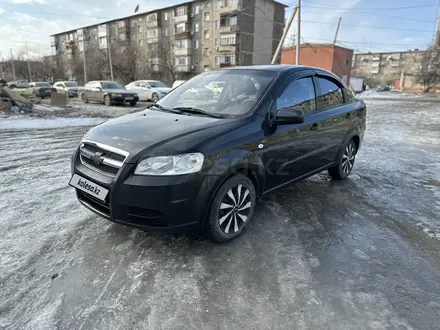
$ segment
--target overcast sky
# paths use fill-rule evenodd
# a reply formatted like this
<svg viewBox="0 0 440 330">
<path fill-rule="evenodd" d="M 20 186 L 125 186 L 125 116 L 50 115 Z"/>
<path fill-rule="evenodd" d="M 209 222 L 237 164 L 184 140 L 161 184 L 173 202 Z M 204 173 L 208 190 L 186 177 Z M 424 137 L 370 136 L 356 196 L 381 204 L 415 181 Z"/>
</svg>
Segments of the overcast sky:
<svg viewBox="0 0 440 330">
<path fill-rule="evenodd" d="M 424 48 L 431 43 L 437 14 L 438 0 L 420 0 L 420 2 L 408 0 L 302 0 L 302 24 L 301 33 L 303 42 L 332 42 L 338 19 L 342 15 L 342 23 L 339 35 L 339 44 L 360 51 L 382 51 Z M 133 12 L 136 5 L 140 4 L 140 12 L 168 6 L 182 2 L 175 0 L 53 0 L 0 0 L 0 25 L 1 29 L 0 44 L 0 58 L 8 58 L 11 47 L 15 54 L 24 54 L 26 42 L 31 57 L 49 54 L 49 35 L 71 29 L 129 15 Z M 286 13 L 286 20 L 297 0 L 284 1 L 289 7 Z M 294 22 L 286 42 L 290 42 L 296 30 L 296 22 Z"/>
</svg>

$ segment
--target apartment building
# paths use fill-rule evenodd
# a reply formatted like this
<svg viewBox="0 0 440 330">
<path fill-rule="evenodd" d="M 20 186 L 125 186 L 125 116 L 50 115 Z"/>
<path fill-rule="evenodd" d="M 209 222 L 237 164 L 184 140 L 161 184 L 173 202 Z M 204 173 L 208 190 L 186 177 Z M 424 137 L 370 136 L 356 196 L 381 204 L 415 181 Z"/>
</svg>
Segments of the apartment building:
<svg viewBox="0 0 440 330">
<path fill-rule="evenodd" d="M 125 51 L 123 57 L 130 62 L 132 54 L 136 54 L 136 78 L 150 78 L 161 79 L 169 83 L 176 79 L 188 79 L 201 72 L 228 66 L 243 65 L 268 64 L 282 36 L 285 19 L 285 5 L 272 0 L 196 0 L 169 7 L 159 9 L 56 34 L 51 36 L 51 51 L 59 65 L 64 67 L 68 77 L 75 76 L 83 77 L 82 58 L 86 55 L 87 69 L 87 80 L 103 78 L 109 73 L 107 69 L 95 70 L 102 61 L 108 66 L 108 58 L 109 48 L 113 59 Z"/>
<path fill-rule="evenodd" d="M 353 55 L 351 77 L 360 77 L 366 79 L 369 86 L 372 87 L 383 84 L 392 84 L 396 89 L 409 90 L 418 90 L 423 88 L 419 83 L 422 66 L 426 51 L 414 50 L 398 52 L 368 53 L 358 53 Z"/>
</svg>

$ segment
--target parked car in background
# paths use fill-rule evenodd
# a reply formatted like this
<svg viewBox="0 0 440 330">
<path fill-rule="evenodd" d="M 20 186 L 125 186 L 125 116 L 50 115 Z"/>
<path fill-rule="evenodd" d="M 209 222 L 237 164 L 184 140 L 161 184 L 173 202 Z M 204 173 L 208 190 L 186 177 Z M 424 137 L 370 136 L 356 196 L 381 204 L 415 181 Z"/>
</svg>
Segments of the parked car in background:
<svg viewBox="0 0 440 330">
<path fill-rule="evenodd" d="M 125 89 L 134 91 L 138 94 L 141 101 L 151 101 L 156 102 L 166 95 L 170 92 L 171 88 L 167 87 L 163 82 L 152 80 L 139 80 L 131 83 L 125 86 Z"/>
<path fill-rule="evenodd" d="M 117 83 L 112 81 L 93 81 L 86 83 L 84 87 L 79 87 L 78 94 L 84 103 L 93 102 L 99 102 L 103 103 L 108 106 L 116 104 L 121 104 L 128 103 L 132 106 L 136 105 L 139 99 L 138 94 L 131 91 L 126 90 L 124 87 Z"/>
<path fill-rule="evenodd" d="M 61 81 L 54 83 L 54 87 L 56 88 L 58 93 L 68 94 L 68 97 L 74 97 L 78 96 L 78 92 L 79 86 L 76 81 Z"/>
<path fill-rule="evenodd" d="M 56 88 L 55 88 L 48 83 L 46 82 L 29 82 L 27 90 L 27 94 L 31 95 L 34 97 L 39 97 L 43 99 L 46 97 L 50 97 L 53 92 L 57 92 Z"/>
<path fill-rule="evenodd" d="M 379 85 L 376 89 L 377 92 L 388 91 L 392 90 L 391 89 L 391 87 L 387 85 Z"/>
<path fill-rule="evenodd" d="M 72 174 L 70 185 L 74 187 L 80 203 L 97 214 L 114 222 L 147 230 L 175 231 L 203 229 L 214 241 L 224 242 L 238 237 L 252 221 L 258 198 L 276 189 L 326 170 L 334 180 L 343 180 L 350 175 L 365 132 L 367 111 L 365 103 L 354 95 L 337 76 L 330 72 L 313 67 L 282 65 L 261 65 L 210 71 L 199 74 L 144 111 L 123 116 L 94 127 L 86 133 L 72 157 Z M 192 90 L 206 89 L 206 85 L 214 81 L 223 81 L 225 85 L 219 98 L 196 98 Z"/>
<path fill-rule="evenodd" d="M 7 87 L 12 88 L 10 89 L 17 88 L 27 88 L 28 86 L 28 81 L 26 80 L 15 80 L 17 81 L 12 81 L 7 83 Z"/>
<path fill-rule="evenodd" d="M 172 90 L 173 89 L 179 86 L 185 82 L 187 81 L 185 80 L 178 80 L 174 81 L 174 82 L 172 86 Z"/>
</svg>

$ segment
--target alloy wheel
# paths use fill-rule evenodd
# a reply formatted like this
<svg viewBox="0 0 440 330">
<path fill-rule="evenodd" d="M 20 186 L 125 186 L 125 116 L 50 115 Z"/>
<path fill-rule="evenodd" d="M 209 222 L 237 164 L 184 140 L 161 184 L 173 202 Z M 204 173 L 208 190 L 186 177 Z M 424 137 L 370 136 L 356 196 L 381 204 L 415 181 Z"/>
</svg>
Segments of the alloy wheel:
<svg viewBox="0 0 440 330">
<path fill-rule="evenodd" d="M 159 101 L 159 97 L 158 94 L 154 93 L 152 95 L 152 99 L 154 103 L 155 101 L 155 103 Z"/>
<path fill-rule="evenodd" d="M 218 218 L 219 225 L 223 232 L 227 234 L 231 233 L 235 233 L 241 229 L 245 224 L 251 211 L 252 202 L 251 201 L 250 191 L 246 187 L 240 184 L 228 190 L 221 203 L 219 209 L 219 220 Z"/>
<path fill-rule="evenodd" d="M 355 159 L 355 149 L 353 143 L 349 143 L 345 148 L 342 159 L 342 165 L 341 163 L 343 173 L 348 175 L 351 171 L 353 167 Z"/>
</svg>

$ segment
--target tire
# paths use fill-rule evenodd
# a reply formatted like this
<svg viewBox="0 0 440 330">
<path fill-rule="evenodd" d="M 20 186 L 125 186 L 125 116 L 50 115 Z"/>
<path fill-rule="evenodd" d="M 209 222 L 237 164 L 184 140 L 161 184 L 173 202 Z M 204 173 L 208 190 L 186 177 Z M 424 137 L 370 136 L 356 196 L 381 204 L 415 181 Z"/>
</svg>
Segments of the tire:
<svg viewBox="0 0 440 330">
<path fill-rule="evenodd" d="M 355 142 L 351 139 L 344 147 L 342 151 L 337 165 L 328 169 L 328 172 L 331 177 L 336 180 L 343 180 L 347 178 L 350 174 L 353 168 L 355 162 L 355 158 L 357 150 Z"/>
<path fill-rule="evenodd" d="M 83 103 L 89 103 L 89 101 L 85 93 L 82 93 L 81 96 L 81 100 L 82 98 Z"/>
<path fill-rule="evenodd" d="M 136 106 L 137 102 L 130 102 L 130 104 L 129 102 L 130 106 Z"/>
<path fill-rule="evenodd" d="M 17 88 L 17 86 L 15 85 L 11 85 L 10 88 L 13 89 Z"/>
<path fill-rule="evenodd" d="M 155 103 L 159 101 L 159 99 L 160 99 L 158 94 L 157 93 L 153 93 L 152 96 L 152 101 Z"/>
<path fill-rule="evenodd" d="M 223 183 L 217 192 L 210 206 L 210 210 L 208 216 L 206 228 L 206 232 L 210 239 L 220 243 L 229 241 L 241 235 L 243 231 L 251 220 L 254 213 L 256 202 L 256 193 L 255 188 L 251 180 L 243 175 L 239 174 L 233 176 Z M 240 197 L 238 196 L 240 191 Z"/>
<path fill-rule="evenodd" d="M 104 104 L 107 106 L 111 106 L 112 104 L 110 97 L 107 95 L 105 96 L 104 97 Z"/>
</svg>

